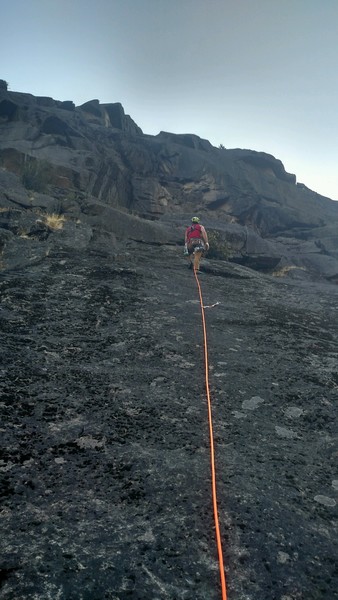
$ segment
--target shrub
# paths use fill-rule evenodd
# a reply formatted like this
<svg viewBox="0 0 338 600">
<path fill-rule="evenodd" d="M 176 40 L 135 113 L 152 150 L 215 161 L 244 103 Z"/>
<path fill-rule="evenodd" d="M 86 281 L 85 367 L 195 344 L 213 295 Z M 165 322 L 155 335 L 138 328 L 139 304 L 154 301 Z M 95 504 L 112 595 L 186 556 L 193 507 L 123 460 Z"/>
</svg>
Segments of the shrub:
<svg viewBox="0 0 338 600">
<path fill-rule="evenodd" d="M 58 230 L 62 229 L 64 225 L 65 219 L 64 215 L 61 215 L 54 213 L 50 214 L 48 214 L 44 215 L 44 223 L 51 229 Z"/>
<path fill-rule="evenodd" d="M 212 230 L 208 229 L 208 238 L 210 247 L 208 253 L 208 258 L 211 258 L 221 260 L 227 260 L 231 254 L 231 250 L 229 245 L 226 241 L 222 236 L 221 232 L 217 230 Z"/>
<path fill-rule="evenodd" d="M 46 161 L 38 161 L 34 159 L 32 160 L 27 160 L 24 165 L 22 174 L 21 179 L 23 184 L 27 189 L 42 193 L 46 191 L 48 184 L 50 181 L 51 172 L 51 168 L 50 164 Z"/>
<path fill-rule="evenodd" d="M 291 270 L 295 270 L 296 269 L 305 271 L 306 270 L 304 267 L 300 267 L 292 265 L 282 267 L 279 269 L 272 272 L 272 275 L 276 277 L 283 277 L 287 275 Z"/>
<path fill-rule="evenodd" d="M 8 82 L 4 80 L 0 79 L 0 90 L 5 91 L 7 91 L 8 87 Z"/>
</svg>

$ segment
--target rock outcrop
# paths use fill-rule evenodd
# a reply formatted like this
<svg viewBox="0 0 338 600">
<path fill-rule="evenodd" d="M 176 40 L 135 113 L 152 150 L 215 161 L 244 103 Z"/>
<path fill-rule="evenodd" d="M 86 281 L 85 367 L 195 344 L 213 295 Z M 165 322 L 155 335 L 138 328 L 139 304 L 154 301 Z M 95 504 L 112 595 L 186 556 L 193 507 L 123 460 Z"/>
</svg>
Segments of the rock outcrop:
<svg viewBox="0 0 338 600">
<path fill-rule="evenodd" d="M 76 108 L 71 101 L 65 102 L 8 91 L 2 87 L 0 91 L 0 163 L 5 171 L 15 173 L 27 188 L 57 198 L 65 214 L 70 210 L 81 215 L 88 199 L 134 215 L 146 221 L 160 221 L 181 232 L 187 216 L 198 212 L 208 227 L 222 233 L 225 242 L 231 246 L 232 259 L 259 269 L 293 267 L 292 276 L 324 277 L 333 281 L 338 281 L 338 204 L 310 190 L 302 184 L 297 184 L 295 176 L 286 172 L 281 161 L 268 154 L 249 150 L 217 148 L 194 134 L 173 134 L 161 131 L 157 136 L 144 135 L 142 131 L 124 111 L 121 103 L 101 104 L 96 98 Z M 4 209 L 8 205 L 2 199 L 1 205 Z"/>
</svg>

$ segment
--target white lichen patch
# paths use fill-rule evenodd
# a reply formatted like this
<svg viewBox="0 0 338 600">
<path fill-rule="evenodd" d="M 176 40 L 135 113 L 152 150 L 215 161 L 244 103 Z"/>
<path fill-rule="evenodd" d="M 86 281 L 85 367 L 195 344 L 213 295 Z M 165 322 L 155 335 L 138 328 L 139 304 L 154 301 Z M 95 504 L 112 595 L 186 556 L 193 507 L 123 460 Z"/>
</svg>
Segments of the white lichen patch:
<svg viewBox="0 0 338 600">
<path fill-rule="evenodd" d="M 296 407 L 290 406 L 292 407 L 288 407 L 285 411 L 285 415 L 290 418 L 297 418 L 301 416 L 304 413 L 303 409 Z"/>
<path fill-rule="evenodd" d="M 260 404 L 264 403 L 264 399 L 258 396 L 255 396 L 243 401 L 242 404 L 242 408 L 245 410 L 254 410 L 259 407 Z"/>
<path fill-rule="evenodd" d="M 321 495 L 316 495 L 314 498 L 315 501 L 323 505 L 328 507 L 332 507 L 336 506 L 336 500 L 327 496 Z"/>
<path fill-rule="evenodd" d="M 298 438 L 298 434 L 292 430 L 284 427 L 276 426 L 275 425 L 275 430 L 278 436 L 279 437 L 287 439 L 293 439 Z"/>
<path fill-rule="evenodd" d="M 105 440 L 98 440 L 89 435 L 88 436 L 84 436 L 80 437 L 76 440 L 77 445 L 81 448 L 88 448 L 95 449 L 104 447 L 105 443 Z"/>
<path fill-rule="evenodd" d="M 285 564 L 290 560 L 290 556 L 289 554 L 285 552 L 279 551 L 277 555 L 277 562 L 280 564 Z"/>
</svg>

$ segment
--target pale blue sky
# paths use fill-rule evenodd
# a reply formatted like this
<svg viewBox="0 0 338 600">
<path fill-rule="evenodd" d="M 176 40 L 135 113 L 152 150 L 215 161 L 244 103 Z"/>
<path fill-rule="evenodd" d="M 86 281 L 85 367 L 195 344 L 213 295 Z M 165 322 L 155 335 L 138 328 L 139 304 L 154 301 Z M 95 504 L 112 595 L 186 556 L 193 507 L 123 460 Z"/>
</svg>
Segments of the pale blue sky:
<svg viewBox="0 0 338 600">
<path fill-rule="evenodd" d="M 217 146 L 221 143 L 227 148 L 248 148 L 269 153 L 282 160 L 285 168 L 314 191 L 338 200 L 338 0 L 5 0 L 0 0 L 1 29 L 0 44 L 1 67 L 0 78 L 7 80 L 11 90 L 49 96 L 61 100 L 72 100 L 78 105 L 95 97 L 104 102 L 120 102 L 145 133 L 156 134 L 161 130 L 179 133 L 195 133 Z"/>
</svg>

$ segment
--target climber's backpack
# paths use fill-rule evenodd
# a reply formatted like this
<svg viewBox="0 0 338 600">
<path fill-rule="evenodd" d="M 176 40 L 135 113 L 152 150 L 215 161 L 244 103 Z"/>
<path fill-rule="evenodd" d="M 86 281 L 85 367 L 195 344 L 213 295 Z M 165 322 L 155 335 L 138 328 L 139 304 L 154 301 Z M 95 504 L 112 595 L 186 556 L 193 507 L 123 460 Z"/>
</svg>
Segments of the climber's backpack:
<svg viewBox="0 0 338 600">
<path fill-rule="evenodd" d="M 200 225 L 199 224 L 195 224 L 191 226 L 190 227 L 187 234 L 187 240 L 189 241 L 190 239 L 197 238 L 202 238 L 202 229 Z"/>
</svg>

